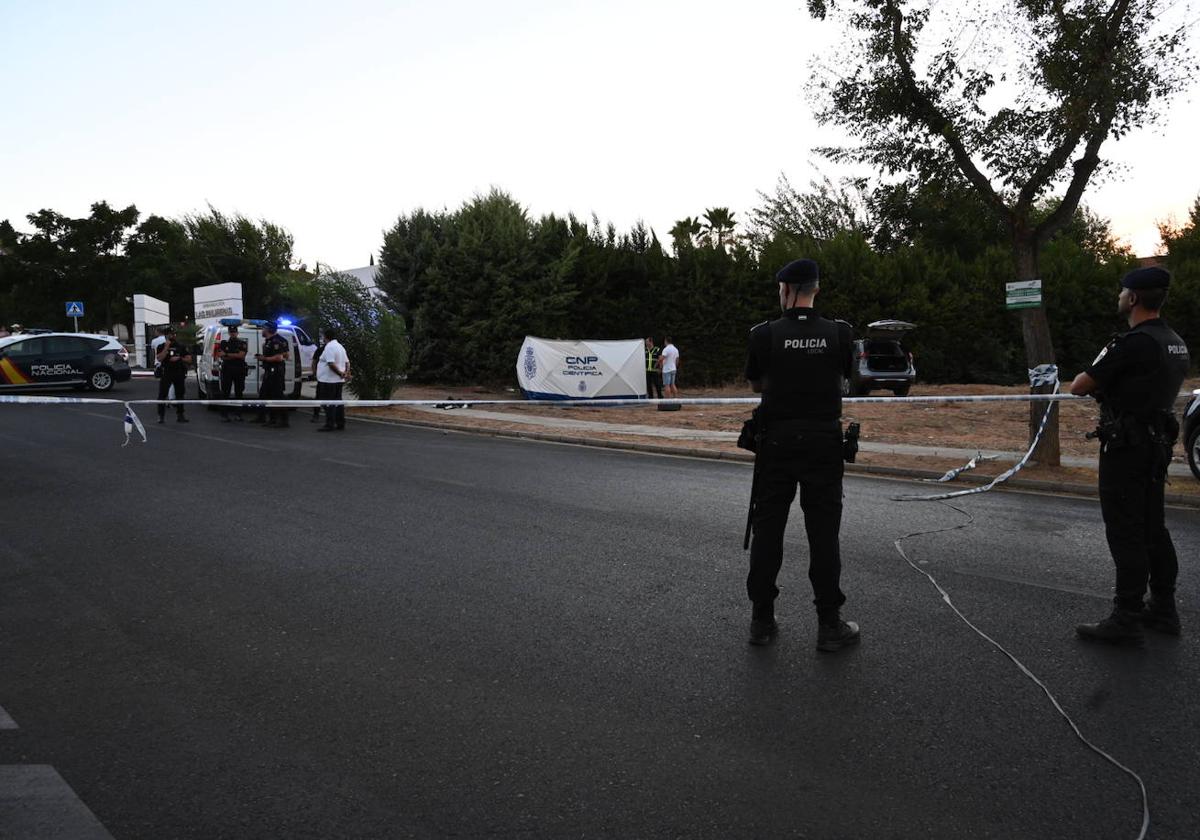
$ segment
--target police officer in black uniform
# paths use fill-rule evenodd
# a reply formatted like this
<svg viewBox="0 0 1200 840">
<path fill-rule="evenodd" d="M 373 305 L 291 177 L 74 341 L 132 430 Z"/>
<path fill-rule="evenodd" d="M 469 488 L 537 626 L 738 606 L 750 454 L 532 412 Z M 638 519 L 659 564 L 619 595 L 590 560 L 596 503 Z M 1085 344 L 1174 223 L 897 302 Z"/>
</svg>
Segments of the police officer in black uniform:
<svg viewBox="0 0 1200 840">
<path fill-rule="evenodd" d="M 178 341 L 173 327 L 167 326 L 163 332 L 165 340 L 156 353 L 156 360 L 161 366 L 162 375 L 159 380 L 157 413 L 159 424 L 165 423 L 166 405 L 163 401 L 167 399 L 170 389 L 174 387 L 175 400 L 182 400 L 186 398 L 186 381 L 188 369 L 193 357 L 189 350 Z M 184 423 L 189 422 L 185 416 L 185 406 L 181 403 L 176 403 L 177 422 Z"/>
<path fill-rule="evenodd" d="M 229 400 L 232 393 L 237 400 L 242 400 L 247 372 L 246 356 L 248 351 L 248 342 L 239 337 L 238 325 L 230 325 L 228 329 L 228 338 L 219 342 L 218 350 L 221 361 L 220 378 L 221 400 Z M 230 422 L 228 406 L 222 406 L 221 415 L 224 422 Z M 237 408 L 234 415 L 239 422 L 243 419 L 241 409 Z"/>
<path fill-rule="evenodd" d="M 1172 451 L 1179 429 L 1173 406 L 1190 365 L 1187 346 L 1160 316 L 1171 278 L 1165 268 L 1149 267 L 1126 273 L 1118 299 L 1118 313 L 1126 318 L 1131 329 L 1112 340 L 1085 372 L 1079 374 L 1070 385 L 1071 394 L 1095 396 L 1101 404 L 1099 475 L 1099 492 L 1107 539 L 1116 567 L 1114 609 L 1109 617 L 1097 623 L 1077 625 L 1077 634 L 1084 639 L 1119 644 L 1142 644 L 1143 627 L 1178 636 L 1181 628 L 1174 597 L 1178 568 L 1177 555 L 1164 519 L 1164 486 Z M 1150 594 L 1149 604 L 1142 604 L 1148 585 Z"/>
<path fill-rule="evenodd" d="M 755 392 L 763 395 L 758 413 L 759 431 L 752 519 L 753 535 L 747 591 L 753 606 L 749 643 L 767 645 L 778 631 L 773 606 L 779 591 L 775 582 L 782 563 L 783 539 L 790 507 L 799 488 L 810 552 L 809 574 L 818 616 L 818 650 L 836 651 L 859 640 L 858 624 L 841 620 L 840 609 L 846 599 L 840 588 L 840 522 L 842 510 L 843 442 L 840 419 L 843 379 L 850 376 L 853 338 L 848 324 L 823 318 L 811 308 L 819 287 L 819 268 L 813 260 L 803 259 L 789 263 L 776 274 L 783 317 L 752 328 L 745 374 Z"/>
<path fill-rule="evenodd" d="M 290 356 L 289 342 L 277 334 L 275 321 L 267 321 L 263 326 L 263 335 L 262 352 L 254 356 L 261 364 L 259 396 L 265 400 L 283 399 L 285 386 L 285 366 Z M 285 429 L 289 427 L 289 420 L 287 410 L 282 408 L 273 408 L 268 411 L 263 407 L 255 421 L 266 425 Z"/>
</svg>

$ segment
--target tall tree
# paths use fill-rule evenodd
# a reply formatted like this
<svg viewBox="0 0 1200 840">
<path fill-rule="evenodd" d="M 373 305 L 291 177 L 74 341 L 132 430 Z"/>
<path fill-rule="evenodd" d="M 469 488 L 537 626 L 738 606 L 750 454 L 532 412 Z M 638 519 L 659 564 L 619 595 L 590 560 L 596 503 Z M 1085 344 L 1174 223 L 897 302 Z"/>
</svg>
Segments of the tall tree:
<svg viewBox="0 0 1200 840">
<path fill-rule="evenodd" d="M 703 217 L 705 221 L 703 228 L 705 237 L 709 246 L 723 249 L 730 238 L 737 223 L 732 212 L 727 207 L 715 207 L 706 210 Z"/>
<path fill-rule="evenodd" d="M 1101 147 L 1109 137 L 1119 137 L 1155 118 L 1154 104 L 1184 87 L 1194 71 L 1184 48 L 1185 22 L 1172 27 L 1159 15 L 1175 5 L 1171 0 L 1002 0 L 951 8 L 917 0 L 808 0 L 809 13 L 816 18 L 837 17 L 849 33 L 851 44 L 838 52 L 838 68 L 816 78 L 816 91 L 825 102 L 817 118 L 842 128 L 860 143 L 851 147 L 821 150 L 834 160 L 869 163 L 885 174 L 918 186 L 956 171 L 1007 230 L 1015 280 L 1039 279 L 1039 255 L 1052 237 L 1072 219 L 1092 175 L 1102 166 Z M 1029 367 L 1056 361 L 1046 311 L 1040 308 L 1022 310 L 1022 331 Z M 1052 425 L 1035 455 L 1041 463 L 1060 463 L 1056 411 Z M 1061 202 L 1046 216 L 1036 214 L 1038 201 L 1061 189 Z M 1031 403 L 1030 439 L 1043 409 Z M 941 16 L 954 16 L 948 26 Z"/>
<path fill-rule="evenodd" d="M 690 216 L 677 221 L 674 226 L 670 229 L 669 234 L 672 238 L 673 247 L 677 256 L 686 249 L 695 247 L 695 243 L 703 228 L 698 220 Z"/>
</svg>

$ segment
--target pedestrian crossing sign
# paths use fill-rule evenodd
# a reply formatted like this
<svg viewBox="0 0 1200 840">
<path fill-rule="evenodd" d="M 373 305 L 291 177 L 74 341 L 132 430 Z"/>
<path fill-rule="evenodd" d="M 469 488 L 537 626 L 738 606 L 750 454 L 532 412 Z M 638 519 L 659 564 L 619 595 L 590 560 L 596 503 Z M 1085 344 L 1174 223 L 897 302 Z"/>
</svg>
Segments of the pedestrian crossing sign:
<svg viewBox="0 0 1200 840">
<path fill-rule="evenodd" d="M 66 304 L 66 317 L 78 318 L 84 316 L 84 303 L 81 301 L 68 301 Z"/>
</svg>

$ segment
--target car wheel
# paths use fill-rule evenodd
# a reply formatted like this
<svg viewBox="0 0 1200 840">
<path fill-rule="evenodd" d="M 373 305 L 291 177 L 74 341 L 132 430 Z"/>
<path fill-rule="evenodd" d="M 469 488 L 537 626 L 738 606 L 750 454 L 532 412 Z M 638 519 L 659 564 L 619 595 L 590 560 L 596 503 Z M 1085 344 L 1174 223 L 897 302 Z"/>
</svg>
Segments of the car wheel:
<svg viewBox="0 0 1200 840">
<path fill-rule="evenodd" d="M 104 368 L 93 370 L 89 376 L 87 386 L 93 390 L 100 392 L 111 390 L 115 381 L 111 371 Z"/>
<path fill-rule="evenodd" d="M 898 397 L 908 397 L 910 390 L 910 384 L 905 384 L 900 386 L 893 388 L 894 395 Z"/>
<path fill-rule="evenodd" d="M 1195 479 L 1200 480 L 1200 425 L 1197 425 L 1192 431 L 1186 443 L 1186 450 L 1188 462 Z"/>
</svg>

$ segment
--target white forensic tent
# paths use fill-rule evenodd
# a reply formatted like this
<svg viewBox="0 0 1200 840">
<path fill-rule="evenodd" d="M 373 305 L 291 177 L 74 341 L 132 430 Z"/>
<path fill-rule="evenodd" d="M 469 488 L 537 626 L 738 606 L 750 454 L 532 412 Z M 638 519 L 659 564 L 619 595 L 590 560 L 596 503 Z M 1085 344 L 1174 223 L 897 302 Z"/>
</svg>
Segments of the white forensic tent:
<svg viewBox="0 0 1200 840">
<path fill-rule="evenodd" d="M 646 396 L 645 351 L 642 339 L 616 340 L 550 340 L 527 336 L 522 346 L 516 365 L 518 379 L 525 399 L 632 399 Z"/>
</svg>

